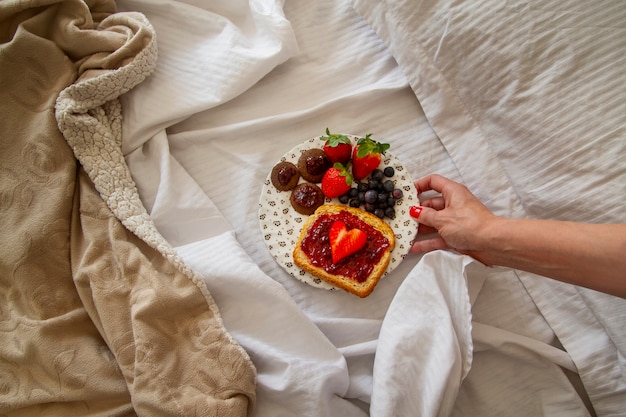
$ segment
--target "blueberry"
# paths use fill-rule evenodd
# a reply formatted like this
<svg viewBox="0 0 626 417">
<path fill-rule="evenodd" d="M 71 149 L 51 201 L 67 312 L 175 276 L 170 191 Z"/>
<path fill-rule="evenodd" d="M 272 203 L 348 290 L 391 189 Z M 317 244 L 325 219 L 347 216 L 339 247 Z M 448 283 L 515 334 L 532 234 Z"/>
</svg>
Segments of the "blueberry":
<svg viewBox="0 0 626 417">
<path fill-rule="evenodd" d="M 400 189 L 394 189 L 392 192 L 392 196 L 397 200 L 402 199 L 403 197 L 403 191 Z"/>
<path fill-rule="evenodd" d="M 385 216 L 391 219 L 395 219 L 395 210 L 393 207 L 389 207 L 384 211 Z"/>
<path fill-rule="evenodd" d="M 364 207 L 366 211 L 371 213 L 375 212 L 376 208 L 373 203 L 365 203 Z"/>
<path fill-rule="evenodd" d="M 358 189 L 356 188 L 351 188 L 348 193 L 348 194 L 350 198 L 354 198 L 358 196 Z"/>
<path fill-rule="evenodd" d="M 380 203 L 385 202 L 385 204 L 388 197 L 388 194 L 384 192 L 380 192 L 377 196 L 377 201 Z"/>
<path fill-rule="evenodd" d="M 381 219 L 385 217 L 385 212 L 384 210 L 379 208 L 374 210 L 374 214 Z"/>
<path fill-rule="evenodd" d="M 395 186 L 395 185 L 394 181 L 390 180 L 386 180 L 383 184 L 383 189 L 387 192 L 389 193 L 393 191 Z"/>
<path fill-rule="evenodd" d="M 373 190 L 369 190 L 365 193 L 364 197 L 364 201 L 367 203 L 374 203 L 376 202 L 378 198 L 378 194 L 377 191 Z"/>
<path fill-rule="evenodd" d="M 349 202 L 350 207 L 356 208 L 360 207 L 361 202 L 357 199 L 351 199 Z"/>
<path fill-rule="evenodd" d="M 384 172 L 383 171 L 379 169 L 375 169 L 371 174 L 371 178 L 377 181 L 381 181 L 382 180 L 384 176 Z"/>
<path fill-rule="evenodd" d="M 393 167 L 389 166 L 385 168 L 383 172 L 386 177 L 392 177 L 395 173 L 395 171 Z"/>
<path fill-rule="evenodd" d="M 358 191 L 364 192 L 368 190 L 369 188 L 367 183 L 363 182 L 359 182 L 357 186 Z"/>
<path fill-rule="evenodd" d="M 338 197 L 339 203 L 346 204 L 348 203 L 350 198 L 348 194 L 347 193 L 342 195 Z"/>
<path fill-rule="evenodd" d="M 393 196 L 389 196 L 387 199 L 387 206 L 389 207 L 393 207 L 395 205 L 396 201 L 396 200 Z"/>
</svg>

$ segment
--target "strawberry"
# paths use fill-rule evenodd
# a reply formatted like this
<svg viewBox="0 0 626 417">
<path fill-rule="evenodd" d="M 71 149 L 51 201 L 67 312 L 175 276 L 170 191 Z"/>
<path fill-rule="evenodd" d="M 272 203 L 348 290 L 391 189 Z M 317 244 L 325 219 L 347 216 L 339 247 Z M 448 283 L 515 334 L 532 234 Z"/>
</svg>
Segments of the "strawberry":
<svg viewBox="0 0 626 417">
<path fill-rule="evenodd" d="M 338 197 L 346 193 L 350 190 L 353 180 L 349 170 L 340 163 L 335 163 L 332 167 L 327 170 L 322 179 L 321 184 L 321 188 L 324 195 L 329 198 L 333 198 Z"/>
<path fill-rule="evenodd" d="M 329 231 L 329 236 L 332 258 L 332 262 L 335 263 L 348 256 L 353 254 L 361 249 L 365 246 L 367 239 L 367 234 L 359 229 L 355 228 L 348 230 L 346 224 L 340 220 L 336 220 L 332 225 Z"/>
<path fill-rule="evenodd" d="M 360 138 L 353 150 L 352 161 L 353 166 L 352 171 L 354 179 L 358 181 L 364 178 L 378 167 L 385 152 L 390 146 L 389 144 L 377 142 L 371 138 L 371 134 L 367 134 L 364 138 Z"/>
<path fill-rule="evenodd" d="M 326 135 L 319 138 L 325 141 L 323 148 L 329 159 L 334 163 L 347 164 L 350 159 L 352 151 L 352 145 L 350 140 L 347 136 L 339 134 L 331 134 L 328 128 L 326 128 Z"/>
</svg>

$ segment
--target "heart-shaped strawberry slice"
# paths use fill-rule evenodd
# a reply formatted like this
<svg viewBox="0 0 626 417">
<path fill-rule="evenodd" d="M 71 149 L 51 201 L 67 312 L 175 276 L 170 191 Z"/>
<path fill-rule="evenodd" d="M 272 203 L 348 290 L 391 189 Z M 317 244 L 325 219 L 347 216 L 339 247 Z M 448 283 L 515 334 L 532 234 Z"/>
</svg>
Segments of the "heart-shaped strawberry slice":
<svg viewBox="0 0 626 417">
<path fill-rule="evenodd" d="M 340 220 L 336 220 L 332 225 L 329 232 L 329 236 L 333 263 L 337 263 L 342 259 L 357 252 L 365 246 L 367 238 L 366 233 L 359 229 L 355 228 L 348 230 L 346 224 Z"/>
</svg>

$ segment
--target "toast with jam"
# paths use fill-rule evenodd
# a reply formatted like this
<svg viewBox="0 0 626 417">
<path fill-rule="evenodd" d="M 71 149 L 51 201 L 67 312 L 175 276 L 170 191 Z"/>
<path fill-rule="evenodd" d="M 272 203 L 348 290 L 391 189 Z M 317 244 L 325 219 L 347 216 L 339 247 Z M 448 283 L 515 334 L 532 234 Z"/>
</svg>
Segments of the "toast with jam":
<svg viewBox="0 0 626 417">
<path fill-rule="evenodd" d="M 339 288 L 363 298 L 371 293 L 389 264 L 395 243 L 394 232 L 388 224 L 378 217 L 361 209 L 337 204 L 324 204 L 308 217 L 303 226 L 293 252 L 294 262 L 303 270 Z"/>
</svg>

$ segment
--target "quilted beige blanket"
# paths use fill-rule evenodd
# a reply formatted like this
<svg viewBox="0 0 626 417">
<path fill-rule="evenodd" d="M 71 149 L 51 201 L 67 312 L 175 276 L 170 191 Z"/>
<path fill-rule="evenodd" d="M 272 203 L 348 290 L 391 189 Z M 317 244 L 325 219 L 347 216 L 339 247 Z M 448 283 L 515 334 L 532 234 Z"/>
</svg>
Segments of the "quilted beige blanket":
<svg viewBox="0 0 626 417">
<path fill-rule="evenodd" d="M 157 231 L 142 205 L 121 152 L 121 106 L 118 97 L 147 78 L 157 62 L 156 34 L 144 16 L 137 13 L 116 13 L 114 1 L 43 0 L 39 1 L 0 1 L 0 220 L 3 238 L 0 242 L 0 415 L 125 416 L 234 416 L 252 414 L 255 402 L 256 372 L 246 352 L 234 341 L 224 327 L 215 304 L 202 280 L 184 265 Z"/>
</svg>

